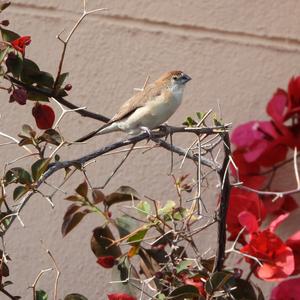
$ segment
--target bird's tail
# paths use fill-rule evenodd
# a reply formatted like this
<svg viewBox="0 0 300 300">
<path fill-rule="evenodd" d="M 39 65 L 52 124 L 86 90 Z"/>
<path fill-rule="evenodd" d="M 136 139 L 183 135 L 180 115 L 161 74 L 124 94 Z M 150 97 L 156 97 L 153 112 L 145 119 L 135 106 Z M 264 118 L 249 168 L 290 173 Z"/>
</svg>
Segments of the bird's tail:
<svg viewBox="0 0 300 300">
<path fill-rule="evenodd" d="M 83 142 L 97 135 L 103 134 L 111 132 L 118 130 L 119 130 L 115 123 L 108 123 L 84 136 L 76 140 L 75 142 Z"/>
</svg>

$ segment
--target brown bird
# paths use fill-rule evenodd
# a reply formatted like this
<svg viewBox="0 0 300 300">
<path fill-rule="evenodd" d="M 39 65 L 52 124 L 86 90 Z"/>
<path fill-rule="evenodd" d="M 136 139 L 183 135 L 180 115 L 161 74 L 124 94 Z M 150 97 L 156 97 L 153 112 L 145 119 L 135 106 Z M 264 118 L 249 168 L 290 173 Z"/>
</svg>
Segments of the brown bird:
<svg viewBox="0 0 300 300">
<path fill-rule="evenodd" d="M 85 141 L 93 136 L 118 131 L 123 131 L 131 135 L 136 135 L 144 131 L 148 132 L 167 121 L 174 113 L 182 102 L 182 98 L 185 85 L 192 78 L 181 71 L 171 71 L 164 74 L 157 80 L 153 83 L 148 85 L 141 91 L 136 94 L 124 103 L 119 110 L 108 123 L 76 141 L 77 142 L 81 142 Z"/>
</svg>

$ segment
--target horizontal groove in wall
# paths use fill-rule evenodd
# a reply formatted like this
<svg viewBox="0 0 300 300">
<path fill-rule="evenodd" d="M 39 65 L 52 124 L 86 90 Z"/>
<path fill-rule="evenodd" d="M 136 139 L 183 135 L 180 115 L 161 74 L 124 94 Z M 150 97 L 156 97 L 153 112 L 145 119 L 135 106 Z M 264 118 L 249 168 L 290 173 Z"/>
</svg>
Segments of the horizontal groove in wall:
<svg viewBox="0 0 300 300">
<path fill-rule="evenodd" d="M 262 35 L 244 32 L 232 31 L 216 28 L 210 28 L 202 26 L 196 26 L 185 24 L 177 24 L 146 19 L 139 19 L 124 15 L 115 15 L 108 11 L 109 12 L 101 12 L 88 16 L 88 18 L 97 19 L 102 19 L 115 25 L 123 27 L 129 27 L 144 31 L 167 33 L 172 34 L 189 37 L 212 40 L 245 45 L 255 47 L 261 47 L 276 51 L 291 52 L 300 52 L 300 39 L 286 37 Z M 18 4 L 14 4 L 10 9 L 11 12 L 22 14 L 36 15 L 53 18 L 66 18 L 74 20 L 80 16 L 74 12 L 65 10 L 57 10 L 53 8 L 45 8 L 34 5 Z"/>
</svg>

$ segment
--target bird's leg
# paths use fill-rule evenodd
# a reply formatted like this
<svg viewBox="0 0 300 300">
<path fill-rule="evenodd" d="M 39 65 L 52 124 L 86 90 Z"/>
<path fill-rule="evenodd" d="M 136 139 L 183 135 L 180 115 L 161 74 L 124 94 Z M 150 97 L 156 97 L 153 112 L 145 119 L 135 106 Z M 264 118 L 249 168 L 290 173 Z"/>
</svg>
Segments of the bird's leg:
<svg viewBox="0 0 300 300">
<path fill-rule="evenodd" d="M 140 129 L 147 133 L 149 137 L 149 139 L 153 138 L 153 135 L 151 131 L 148 127 L 142 126 L 141 125 Z"/>
<path fill-rule="evenodd" d="M 171 132 L 170 127 L 167 123 L 167 122 L 164 123 L 159 126 L 159 129 L 165 132 L 166 135 L 165 138 L 166 141 Z"/>
</svg>

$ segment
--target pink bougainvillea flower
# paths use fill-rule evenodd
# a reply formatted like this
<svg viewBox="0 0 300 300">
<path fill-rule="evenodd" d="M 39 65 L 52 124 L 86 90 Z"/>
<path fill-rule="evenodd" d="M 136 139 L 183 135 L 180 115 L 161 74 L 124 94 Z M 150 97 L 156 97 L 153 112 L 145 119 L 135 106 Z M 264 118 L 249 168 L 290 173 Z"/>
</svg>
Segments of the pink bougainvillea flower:
<svg viewBox="0 0 300 300">
<path fill-rule="evenodd" d="M 11 44 L 16 50 L 20 52 L 24 55 L 25 54 L 25 50 L 26 46 L 28 46 L 31 42 L 31 37 L 29 36 L 23 36 L 11 42 Z"/>
<path fill-rule="evenodd" d="M 241 231 L 246 224 L 241 224 L 241 218 L 243 222 L 248 222 L 249 227 L 252 231 L 257 225 L 253 221 L 251 226 L 249 223 L 249 216 L 252 220 L 255 218 L 258 225 L 265 219 L 266 213 L 264 206 L 262 202 L 256 193 L 250 192 L 236 188 L 232 188 L 231 192 L 230 197 L 229 207 L 227 217 L 227 229 L 230 233 L 229 240 L 235 240 L 240 231 Z M 240 243 L 245 243 L 244 236 L 247 232 L 243 232 L 245 233 L 240 237 Z M 243 216 L 244 211 L 248 213 L 248 221 L 245 220 L 245 215 Z M 250 217 L 249 213 L 252 215 Z"/>
<path fill-rule="evenodd" d="M 264 182 L 265 180 L 265 176 L 259 175 L 260 169 L 260 165 L 256 162 L 251 162 L 251 163 L 246 161 L 244 156 L 245 154 L 245 150 L 237 149 L 232 153 L 232 157 L 235 164 L 238 169 L 238 170 L 231 164 L 230 166 L 232 175 L 238 179 L 242 182 L 244 186 L 250 187 L 256 189 L 260 188 Z"/>
<path fill-rule="evenodd" d="M 258 231 L 259 227 L 257 219 L 255 215 L 248 211 L 242 211 L 238 216 L 239 223 L 246 229 L 248 233 L 252 233 Z"/>
<path fill-rule="evenodd" d="M 257 266 L 254 272 L 257 277 L 267 281 L 275 281 L 287 278 L 289 276 L 293 273 L 295 268 L 295 264 L 294 257 L 292 249 L 285 244 L 276 234 L 272 232 L 268 229 L 261 232 L 255 232 L 251 234 L 251 238 L 248 244 L 241 248 L 241 252 L 242 252 L 257 258 L 261 263 L 263 265 L 257 265 Z M 257 264 L 255 260 L 254 260 L 245 256 L 245 260 L 253 266 Z"/>
<path fill-rule="evenodd" d="M 273 289 L 271 293 L 270 300 L 300 300 L 300 278 L 294 278 L 296 279 L 291 279 L 284 281 L 280 283 L 274 288 Z"/>
<path fill-rule="evenodd" d="M 233 143 L 239 148 L 245 150 L 244 157 L 247 162 L 251 163 L 256 162 L 260 165 L 265 166 L 271 166 L 285 159 L 288 151 L 288 145 L 295 143 L 293 135 L 285 128 L 279 130 L 273 122 L 265 121 L 251 121 L 238 127 L 234 130 L 231 138 Z"/>
<path fill-rule="evenodd" d="M 292 275 L 300 274 L 300 231 L 297 232 L 291 236 L 290 236 L 286 242 L 286 245 L 290 247 L 292 250 L 294 255 L 295 261 L 295 269 Z"/>
<path fill-rule="evenodd" d="M 112 268 L 115 264 L 115 260 L 114 256 L 100 256 L 102 257 L 98 257 L 97 262 L 100 265 L 105 268 Z"/>
<path fill-rule="evenodd" d="M 34 117 L 38 128 L 41 129 L 47 129 L 51 128 L 54 122 L 55 118 L 55 114 L 53 110 L 50 106 L 43 104 L 41 104 L 37 102 L 35 106 L 34 106 L 32 110 L 32 114 Z"/>
<path fill-rule="evenodd" d="M 109 294 L 107 295 L 109 300 L 136 300 L 136 297 L 123 293 L 115 293 L 113 294 Z"/>
<path fill-rule="evenodd" d="M 281 197 L 275 199 L 274 196 L 266 195 L 265 195 L 261 198 L 268 213 L 270 213 L 276 215 L 280 215 L 288 212 L 292 212 L 294 210 L 298 208 L 298 205 L 293 197 L 289 195 L 285 195 Z"/>
<path fill-rule="evenodd" d="M 300 76 L 296 77 L 292 77 L 289 83 L 288 88 L 287 108 L 287 112 L 285 116 L 285 120 L 289 119 L 291 117 L 296 114 L 298 115 L 298 119 L 299 118 L 300 110 Z"/>
</svg>

